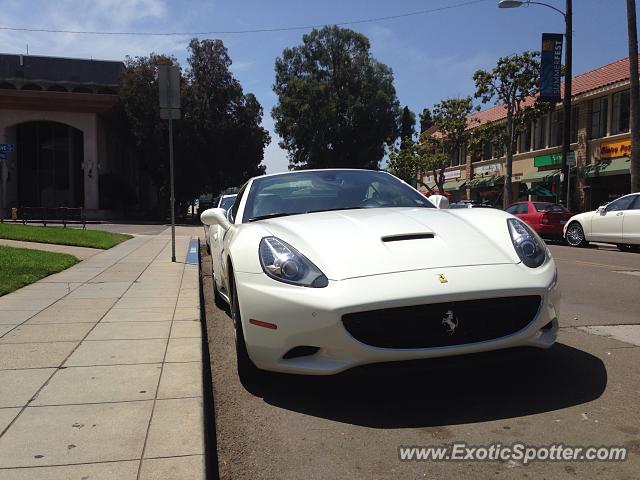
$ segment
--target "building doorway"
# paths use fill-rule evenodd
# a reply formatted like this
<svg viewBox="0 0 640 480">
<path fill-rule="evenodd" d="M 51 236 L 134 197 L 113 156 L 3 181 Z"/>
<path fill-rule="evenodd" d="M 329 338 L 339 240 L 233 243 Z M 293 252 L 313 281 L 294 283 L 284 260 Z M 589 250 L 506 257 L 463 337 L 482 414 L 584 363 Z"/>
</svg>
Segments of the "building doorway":
<svg viewBox="0 0 640 480">
<path fill-rule="evenodd" d="M 81 131 L 68 125 L 56 122 L 36 121 L 16 125 L 16 131 L 18 178 L 18 200 L 20 206 L 43 207 L 78 207 L 83 206 L 84 194 L 83 169 L 83 135 Z"/>
</svg>

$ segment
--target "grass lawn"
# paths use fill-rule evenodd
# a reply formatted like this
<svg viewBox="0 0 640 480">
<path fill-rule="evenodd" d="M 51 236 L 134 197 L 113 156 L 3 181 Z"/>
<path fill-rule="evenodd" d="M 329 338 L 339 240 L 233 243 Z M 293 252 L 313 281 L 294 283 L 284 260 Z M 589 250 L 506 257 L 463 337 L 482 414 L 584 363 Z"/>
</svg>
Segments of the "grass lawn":
<svg viewBox="0 0 640 480">
<path fill-rule="evenodd" d="M 4 295 L 52 274 L 68 268 L 78 262 L 75 257 L 67 254 L 54 253 L 36 250 L 0 246 L 0 296 Z"/>
<path fill-rule="evenodd" d="M 102 249 L 108 249 L 130 238 L 130 235 L 94 230 L 84 230 L 76 228 L 50 227 L 36 226 L 16 224 L 0 224 L 0 238 L 5 239 L 75 246 L 88 247 Z"/>
</svg>

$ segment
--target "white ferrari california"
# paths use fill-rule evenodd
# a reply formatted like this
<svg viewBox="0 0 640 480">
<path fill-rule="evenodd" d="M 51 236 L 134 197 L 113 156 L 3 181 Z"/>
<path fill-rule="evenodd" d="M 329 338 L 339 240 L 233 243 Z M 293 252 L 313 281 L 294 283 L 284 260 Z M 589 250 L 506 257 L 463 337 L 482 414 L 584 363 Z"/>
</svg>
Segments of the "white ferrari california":
<svg viewBox="0 0 640 480">
<path fill-rule="evenodd" d="M 494 209 L 439 209 L 415 189 L 387 172 L 363 170 L 334 169 L 299 171 L 255 177 L 244 184 L 231 210 L 209 209 L 200 216 L 204 224 L 220 226 L 223 233 L 211 241 L 216 303 L 228 302 L 235 327 L 239 374 L 248 378 L 261 370 L 320 375 L 334 374 L 359 365 L 465 354 L 521 346 L 549 348 L 557 338 L 559 298 L 556 266 L 544 242 L 525 223 L 510 214 Z"/>
</svg>

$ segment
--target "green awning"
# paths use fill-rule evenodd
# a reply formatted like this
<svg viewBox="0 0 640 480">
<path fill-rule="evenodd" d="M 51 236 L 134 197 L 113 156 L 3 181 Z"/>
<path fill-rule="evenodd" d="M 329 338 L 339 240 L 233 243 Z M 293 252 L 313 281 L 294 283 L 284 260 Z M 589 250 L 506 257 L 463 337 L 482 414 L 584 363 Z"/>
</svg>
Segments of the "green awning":
<svg viewBox="0 0 640 480">
<path fill-rule="evenodd" d="M 557 168 L 556 170 L 534 171 L 530 172 L 522 177 L 519 182 L 525 183 L 529 183 L 544 182 L 559 174 L 561 170 Z"/>
<path fill-rule="evenodd" d="M 467 187 L 472 188 L 485 188 L 492 187 L 499 183 L 503 180 L 503 176 L 488 176 L 484 177 L 477 177 L 467 182 Z"/>
<path fill-rule="evenodd" d="M 443 186 L 445 191 L 454 191 L 458 190 L 467 183 L 466 180 L 462 179 L 464 180 L 454 180 L 445 182 Z"/>
<path fill-rule="evenodd" d="M 555 194 L 547 189 L 539 185 L 537 185 L 527 190 L 526 194 L 531 195 L 539 196 L 542 197 L 555 197 Z"/>
<path fill-rule="evenodd" d="M 602 160 L 598 163 L 589 165 L 584 168 L 585 176 L 591 177 L 607 176 L 629 174 L 630 172 L 630 159 L 627 157 L 623 157 L 610 160 Z"/>
</svg>

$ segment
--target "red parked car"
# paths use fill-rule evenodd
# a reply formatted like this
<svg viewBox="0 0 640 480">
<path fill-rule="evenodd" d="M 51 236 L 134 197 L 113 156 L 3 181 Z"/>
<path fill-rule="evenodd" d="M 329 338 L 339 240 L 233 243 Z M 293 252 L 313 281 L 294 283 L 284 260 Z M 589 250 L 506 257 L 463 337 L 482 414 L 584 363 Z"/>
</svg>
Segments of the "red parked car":
<svg viewBox="0 0 640 480">
<path fill-rule="evenodd" d="M 535 230 L 541 237 L 552 238 L 563 238 L 563 228 L 566 222 L 574 215 L 563 206 L 555 203 L 538 201 L 526 201 L 515 203 L 508 207 L 505 211 L 523 220 Z"/>
</svg>

